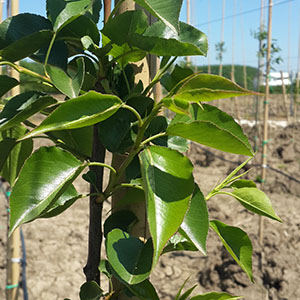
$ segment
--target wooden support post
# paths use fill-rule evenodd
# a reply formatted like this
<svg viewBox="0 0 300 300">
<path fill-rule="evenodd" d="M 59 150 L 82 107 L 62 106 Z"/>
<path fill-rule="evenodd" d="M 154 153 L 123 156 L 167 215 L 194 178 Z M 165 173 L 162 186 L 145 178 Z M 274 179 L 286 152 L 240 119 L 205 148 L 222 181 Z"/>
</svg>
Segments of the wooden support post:
<svg viewBox="0 0 300 300">
<path fill-rule="evenodd" d="M 207 36 L 210 36 L 210 0 L 208 0 L 208 21 Z M 210 59 L 210 51 L 207 52 L 208 69 L 208 74 L 212 73 L 211 72 Z"/>
<path fill-rule="evenodd" d="M 147 223 L 146 210 L 145 203 L 141 202 L 140 204 L 129 205 L 122 209 L 126 209 L 130 210 L 137 216 L 138 222 L 134 225 L 130 234 L 141 239 L 145 239 L 149 237 L 149 233 Z M 153 76 L 158 64 L 156 57 L 150 56 L 146 57 L 140 62 L 135 65 L 136 76 L 135 79 L 136 83 L 141 80 L 145 87 L 149 84 Z M 113 281 L 113 288 L 116 293 L 111 300 L 137 300 L 137 297 L 130 298 L 123 293 L 117 293 L 122 289 L 123 285 L 119 281 L 114 278 Z M 119 7 L 117 14 L 120 14 L 128 10 L 135 10 L 137 6 L 133 0 L 125 0 Z M 124 190 L 119 190 L 113 195 L 112 200 L 112 212 L 116 212 L 118 209 L 117 204 L 124 194 Z M 112 164 L 117 171 L 122 164 L 124 160 L 124 156 L 114 154 Z M 154 22 L 154 18 L 147 13 L 149 20 L 150 24 Z M 121 0 L 115 0 L 115 6 L 119 1 Z M 155 89 L 154 93 L 159 93 L 159 91 Z M 122 178 L 121 181 L 125 180 L 125 178 Z"/>
<path fill-rule="evenodd" d="M 2 22 L 3 18 L 3 12 L 4 0 L 0 0 L 0 24 Z M 0 65 L 0 76 L 3 72 L 2 71 L 2 67 Z"/>
<path fill-rule="evenodd" d="M 282 86 L 283 97 L 285 110 L 286 114 L 287 122 L 289 123 L 290 119 L 289 121 L 289 110 L 287 98 L 286 89 L 285 85 L 284 80 L 283 72 L 281 70 L 280 72 L 281 76 Z"/>
<path fill-rule="evenodd" d="M 190 0 L 186 0 L 186 12 L 187 20 L 187 24 L 190 24 Z M 188 55 L 186 58 L 187 67 L 190 67 L 190 62 L 191 64 L 190 58 Z"/>
<path fill-rule="evenodd" d="M 21 249 L 20 230 L 18 227 L 12 234 L 8 240 L 7 263 L 7 277 L 6 296 L 8 300 L 16 300 L 18 296 L 21 268 L 20 270 L 21 256 Z M 19 0 L 11 0 L 11 16 L 17 15 L 19 11 Z M 11 96 L 15 96 L 19 94 L 20 90 L 19 85 L 11 90 Z M 11 76 L 19 80 L 19 74 L 16 70 L 12 69 L 11 72 Z"/>
<path fill-rule="evenodd" d="M 263 131 L 263 137 L 262 150 L 261 167 L 262 165 L 261 174 L 261 189 L 263 189 L 266 178 L 267 161 L 267 157 L 268 129 L 269 106 L 269 79 L 270 69 L 271 51 L 272 19 L 272 11 L 273 1 L 269 0 L 268 19 L 268 28 L 267 51 L 266 74 L 265 96 L 264 103 L 264 108 Z M 259 241 L 262 246 L 263 243 L 263 232 L 264 230 L 263 217 L 260 216 L 259 229 Z"/>
<path fill-rule="evenodd" d="M 221 33 L 221 43 L 225 42 L 224 41 L 224 25 L 225 9 L 225 0 L 223 0 L 222 9 L 222 18 Z M 220 60 L 219 71 L 219 76 L 222 76 L 222 72 L 223 68 L 222 60 Z"/>
</svg>

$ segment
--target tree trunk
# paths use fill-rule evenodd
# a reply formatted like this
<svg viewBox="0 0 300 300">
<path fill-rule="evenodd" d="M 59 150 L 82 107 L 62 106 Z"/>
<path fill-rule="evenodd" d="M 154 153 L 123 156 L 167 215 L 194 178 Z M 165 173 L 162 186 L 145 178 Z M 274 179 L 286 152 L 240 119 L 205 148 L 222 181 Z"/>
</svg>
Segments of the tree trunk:
<svg viewBox="0 0 300 300">
<path fill-rule="evenodd" d="M 145 203 L 142 202 L 138 204 L 130 205 L 121 209 L 131 210 L 136 216 L 138 218 L 138 222 L 134 226 L 130 234 L 136 237 L 143 239 L 147 239 L 149 235 L 147 223 L 146 210 Z M 138 83 L 141 79 L 145 88 L 150 82 L 151 78 L 151 74 L 154 74 L 157 64 L 156 58 L 149 56 L 148 57 L 134 65 L 135 75 L 135 82 Z M 113 278 L 113 288 L 115 293 L 112 299 L 117 300 L 138 299 L 136 298 L 128 297 L 123 291 L 123 285 L 115 278 Z M 130 0 L 125 0 L 120 6 L 117 12 L 119 14 L 129 10 L 135 10 L 137 6 L 134 1 Z M 116 212 L 118 209 L 116 206 L 119 201 L 124 195 L 124 190 L 119 190 L 113 195 L 112 200 L 112 213 Z M 124 160 L 124 156 L 114 154 L 112 164 L 115 169 L 118 170 Z M 147 13 L 151 25 L 153 21 L 153 17 Z M 120 0 L 115 0 L 115 6 L 119 1 Z M 125 181 L 125 178 L 122 178 L 121 181 Z"/>
</svg>

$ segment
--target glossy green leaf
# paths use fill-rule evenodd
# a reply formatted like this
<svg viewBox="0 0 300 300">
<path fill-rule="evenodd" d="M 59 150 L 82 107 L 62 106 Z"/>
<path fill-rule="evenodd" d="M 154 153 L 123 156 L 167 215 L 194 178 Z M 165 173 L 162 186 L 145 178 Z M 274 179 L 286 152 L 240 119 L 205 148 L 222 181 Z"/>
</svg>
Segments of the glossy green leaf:
<svg viewBox="0 0 300 300">
<path fill-rule="evenodd" d="M 46 68 L 47 72 L 51 79 L 51 80 L 57 89 L 70 98 L 74 98 L 78 96 L 80 92 L 84 79 L 84 75 L 85 69 L 84 60 L 83 58 L 79 58 L 78 60 L 77 58 L 77 72 L 73 78 L 72 78 L 62 69 L 55 66 L 47 65 Z"/>
<path fill-rule="evenodd" d="M 194 285 L 194 286 L 187 290 L 180 296 L 179 300 L 186 300 L 192 293 L 197 286 L 198 285 Z"/>
<path fill-rule="evenodd" d="M 99 14 L 101 7 L 101 1 L 99 0 L 91 1 L 93 0 L 78 0 L 74 1 L 60 0 L 47 0 L 47 15 L 49 19 L 52 23 L 55 31 L 59 30 L 82 15 L 85 15 L 89 17 L 96 23 L 98 22 L 99 18 Z"/>
<path fill-rule="evenodd" d="M 229 295 L 231 294 L 225 293 L 210 292 L 205 294 L 195 296 L 190 299 L 191 300 L 235 300 L 243 298 L 244 297 L 234 296 Z"/>
<path fill-rule="evenodd" d="M 10 221 L 10 233 L 14 231 L 15 228 L 22 224 L 33 220 L 54 204 L 57 200 L 73 182 L 85 166 L 84 164 L 69 153 L 55 147 L 41 147 L 26 161 L 12 190 L 10 201 L 11 216 Z"/>
<path fill-rule="evenodd" d="M 93 43 L 97 45 L 99 45 L 100 40 L 100 36 L 99 31 L 96 24 L 88 17 L 83 15 L 82 15 L 77 18 L 65 26 L 61 29 L 57 36 L 58 39 L 63 39 L 68 42 L 73 43 L 75 39 L 76 41 L 81 43 L 81 39 L 85 36 L 87 36 L 92 39 Z"/>
<path fill-rule="evenodd" d="M 12 62 L 18 61 L 29 56 L 42 47 L 46 45 L 50 42 L 51 39 L 53 34 L 52 31 L 46 30 L 45 30 L 38 32 L 34 33 L 29 36 L 23 38 L 13 43 L 1 50 L 0 51 L 0 56 L 9 61 Z"/>
<path fill-rule="evenodd" d="M 237 180 L 233 182 L 230 186 L 231 188 L 236 189 L 247 187 L 254 188 L 252 187 L 256 188 L 256 186 L 255 182 L 254 182 L 250 180 L 245 180 L 241 179 L 243 180 Z"/>
<path fill-rule="evenodd" d="M 165 1 L 157 0 L 133 0 L 149 12 L 154 16 L 160 20 L 167 26 L 171 28 L 174 32 L 179 32 L 179 16 L 183 0 L 163 0 Z"/>
<path fill-rule="evenodd" d="M 10 77 L 6 75 L 0 75 L 0 97 L 1 97 L 10 90 L 19 84 L 18 80 L 17 80 L 14 78 Z"/>
<path fill-rule="evenodd" d="M 209 226 L 209 219 L 208 212 L 205 199 L 201 191 L 197 185 L 195 185 L 195 189 L 190 205 L 189 209 L 181 225 L 181 228 L 202 253 L 206 256 L 206 242 Z"/>
<path fill-rule="evenodd" d="M 51 23 L 46 19 L 44 17 L 32 14 L 27 13 L 25 14 L 20 14 L 7 19 L 0 24 L 0 56 L 10 61 L 17 61 L 30 55 L 42 47 L 48 45 L 53 35 Z"/>
<path fill-rule="evenodd" d="M 35 129 L 25 136 L 27 138 L 47 132 L 51 131 L 80 128 L 92 125 L 102 121 L 108 118 L 116 112 L 122 104 L 122 102 L 117 96 L 101 94 L 94 91 L 89 92 L 76 98 L 70 99 L 62 104 L 54 111 Z"/>
<path fill-rule="evenodd" d="M 179 232 L 170 238 L 167 244 L 164 248 L 162 254 L 163 254 L 176 251 L 198 251 L 197 247 L 194 245 L 190 239 L 180 234 L 180 230 L 179 228 Z"/>
<path fill-rule="evenodd" d="M 125 43 L 120 46 L 111 42 L 111 40 L 103 34 L 102 35 L 102 39 L 103 45 L 107 46 L 111 45 L 111 49 L 110 50 L 107 54 L 112 56 L 120 65 L 122 67 L 126 66 L 128 63 L 133 62 L 137 62 L 141 60 L 146 56 L 146 52 L 136 47 L 131 47 L 126 43 Z"/>
<path fill-rule="evenodd" d="M 168 92 L 172 90 L 179 82 L 186 78 L 190 76 L 194 73 L 190 68 L 184 68 L 178 65 L 175 65 L 174 70 L 170 73 L 171 74 L 167 73 L 161 78 L 161 83 Z"/>
<path fill-rule="evenodd" d="M 121 46 L 129 42 L 132 38 L 134 34 L 141 34 L 145 31 L 148 26 L 147 15 L 141 10 L 137 10 L 133 11 L 127 11 L 113 18 L 108 20 L 104 27 L 101 31 L 112 43 Z"/>
<path fill-rule="evenodd" d="M 3 138 L 3 140 L 1 136 L 0 137 L 0 174 L 3 167 L 11 151 L 16 144 L 16 139 L 12 138 Z"/>
<path fill-rule="evenodd" d="M 154 261 L 153 266 L 157 263 L 159 256 L 167 242 L 178 229 L 184 218 L 186 212 L 189 206 L 190 199 L 194 190 L 193 167 L 190 161 L 184 156 L 178 152 L 164 147 L 154 146 L 150 146 L 139 154 L 144 188 L 146 196 L 147 208 L 147 214 L 150 232 L 153 239 L 154 249 Z"/>
<path fill-rule="evenodd" d="M 107 234 L 114 229 L 118 228 L 128 233 L 130 233 L 130 228 L 136 223 L 138 219 L 137 218 L 133 212 L 128 210 L 120 210 L 112 214 L 105 220 L 104 227 L 104 237 L 107 237 Z"/>
<path fill-rule="evenodd" d="M 160 137 L 153 140 L 152 141 L 153 144 L 170 148 L 171 149 L 176 150 L 183 153 L 184 151 L 185 153 L 188 149 L 189 145 L 188 141 L 184 138 L 176 136 L 162 136 L 164 137 Z"/>
<path fill-rule="evenodd" d="M 116 113 L 106 120 L 102 122 L 98 125 L 98 131 L 101 142 L 110 152 L 115 153 L 115 152 L 122 153 L 127 150 L 129 146 L 133 145 L 133 141 L 130 132 L 131 126 L 130 117 L 131 111 L 129 114 L 128 110 L 120 108 Z"/>
<path fill-rule="evenodd" d="M 230 116 L 213 106 L 203 104 L 203 110 L 198 104 L 193 104 L 190 109 L 190 116 L 181 115 L 177 115 L 171 123 L 167 130 L 167 134 L 180 136 L 204 145 L 208 146 L 227 152 L 246 155 L 253 156 L 251 146 L 247 138 L 244 134 L 239 124 Z"/>
<path fill-rule="evenodd" d="M 69 50 L 66 43 L 62 40 L 55 40 L 51 49 L 50 54 L 48 58 L 47 64 L 53 66 L 60 68 L 65 71 L 67 70 L 68 58 L 71 53 L 69 53 Z M 49 45 L 48 45 L 44 47 L 43 47 L 32 55 L 29 57 L 32 59 L 43 64 L 45 63 Z"/>
<path fill-rule="evenodd" d="M 266 194 L 262 191 L 256 188 L 252 187 L 243 187 L 245 188 L 240 188 L 233 190 L 230 194 L 236 199 L 246 208 L 251 211 L 257 214 L 268 217 L 277 221 L 282 222 L 280 218 L 278 217 L 273 208 L 270 200 Z"/>
<path fill-rule="evenodd" d="M 147 279 L 151 271 L 153 250 L 152 241 L 148 240 L 146 244 L 145 244 L 138 238 L 130 236 L 129 234 L 119 229 L 114 229 L 108 233 L 106 241 L 106 250 L 108 259 L 114 273 L 116 273 L 119 278 L 130 285 L 137 284 Z"/>
<path fill-rule="evenodd" d="M 145 300 L 159 300 L 159 298 L 156 291 L 154 287 L 149 280 L 147 280 L 135 285 L 127 285 L 127 287 L 138 299 Z"/>
<path fill-rule="evenodd" d="M 210 101 L 218 99 L 241 96 L 246 95 L 254 95 L 258 93 L 244 89 L 233 82 L 225 78 L 216 75 L 206 74 L 194 74 L 178 83 L 171 91 L 166 97 L 167 98 L 172 97 L 170 98 L 183 101 L 194 102 Z"/>
<path fill-rule="evenodd" d="M 185 280 L 178 291 L 174 299 L 175 300 L 179 300 L 179 298 L 181 294 L 184 287 L 188 281 L 189 279 L 189 277 L 186 279 Z"/>
<path fill-rule="evenodd" d="M 48 207 L 46 212 L 42 214 L 39 218 L 51 218 L 56 216 L 62 213 L 70 207 L 80 196 L 73 185 L 70 185 L 62 195 L 58 198 L 56 202 L 49 207 Z"/>
<path fill-rule="evenodd" d="M 109 280 L 111 279 L 113 275 L 112 274 L 111 267 L 108 261 L 103 259 L 102 259 L 99 264 L 99 267 L 98 268 L 100 272 L 106 276 Z"/>
<path fill-rule="evenodd" d="M 217 233 L 226 249 L 234 259 L 246 273 L 253 283 L 252 264 L 252 244 L 246 232 L 237 227 L 229 226 L 219 221 L 215 220 L 210 222 L 210 227 Z"/>
<path fill-rule="evenodd" d="M 162 22 L 155 22 L 154 24 L 147 28 L 143 34 L 134 34 L 127 43 L 131 46 L 135 46 L 154 55 L 163 56 L 175 56 L 198 55 L 206 55 L 208 48 L 207 38 L 205 34 L 192 26 L 182 22 L 180 22 L 180 29 L 178 34 L 173 31 Z"/>
<path fill-rule="evenodd" d="M 123 197 L 120 199 L 116 205 L 116 208 L 120 209 L 121 208 L 126 208 L 126 206 L 131 205 L 133 205 L 137 203 L 144 202 L 145 200 L 145 194 L 141 187 L 133 187 L 129 188 L 126 188 L 127 190 Z"/>
<path fill-rule="evenodd" d="M 9 100 L 0 114 L 0 131 L 8 129 L 20 123 L 41 110 L 57 102 L 58 101 L 49 96 L 44 96 L 43 94 L 36 92 L 25 92 L 14 97 Z"/>
<path fill-rule="evenodd" d="M 1 172 L 1 176 L 7 180 L 12 187 L 25 161 L 31 153 L 33 148 L 33 140 L 28 140 L 17 143 L 14 147 L 12 144 L 12 140 L 16 140 L 21 137 L 27 132 L 27 128 L 21 125 L 14 126 L 14 127 L 0 133 L 0 140 L 2 140 L 1 144 L 4 148 L 6 143 L 7 148 L 3 154 L 7 157 L 1 157 L 1 163 L 3 163 Z M 8 150 L 12 147 L 11 151 Z"/>
<path fill-rule="evenodd" d="M 64 142 L 64 143 L 68 148 L 69 149 L 75 153 L 76 153 L 87 156 L 87 157 L 91 157 L 92 153 L 93 131 L 93 127 L 91 126 L 87 126 L 89 127 L 86 127 L 68 130 L 60 130 L 51 132 L 51 136 L 52 135 L 56 138 Z"/>
<path fill-rule="evenodd" d="M 80 300 L 99 300 L 101 299 L 103 295 L 103 291 L 95 281 L 87 281 L 89 282 L 85 282 L 80 288 L 80 292 L 79 297 L 80 295 Z"/>
</svg>

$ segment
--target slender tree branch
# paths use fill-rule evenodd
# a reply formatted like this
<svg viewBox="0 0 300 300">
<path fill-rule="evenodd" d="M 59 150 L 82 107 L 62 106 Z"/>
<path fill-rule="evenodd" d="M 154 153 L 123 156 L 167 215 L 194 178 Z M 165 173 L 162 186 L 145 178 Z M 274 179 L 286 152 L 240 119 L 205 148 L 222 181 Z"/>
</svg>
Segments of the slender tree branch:
<svg viewBox="0 0 300 300">
<path fill-rule="evenodd" d="M 98 268 L 100 261 L 101 257 L 102 231 L 102 213 L 103 203 L 98 203 L 97 200 L 98 196 L 94 194 L 99 194 L 98 191 L 101 193 L 102 192 L 103 178 L 103 167 L 93 165 L 89 167 L 96 175 L 97 186 L 95 187 L 91 183 L 90 188 L 90 193 L 92 194 L 90 197 L 90 213 L 89 230 L 88 253 L 87 263 L 84 269 L 85 276 L 87 281 L 91 281 L 93 280 L 100 284 L 100 272 Z M 100 143 L 98 132 L 97 125 L 94 125 L 92 161 L 100 163 L 104 163 L 105 155 L 105 150 L 104 146 Z"/>
</svg>

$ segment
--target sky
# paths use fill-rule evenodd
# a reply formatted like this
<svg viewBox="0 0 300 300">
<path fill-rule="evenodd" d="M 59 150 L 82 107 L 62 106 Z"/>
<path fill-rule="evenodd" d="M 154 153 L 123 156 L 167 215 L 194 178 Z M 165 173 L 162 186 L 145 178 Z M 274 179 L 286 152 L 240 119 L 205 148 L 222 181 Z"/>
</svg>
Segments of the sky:
<svg viewBox="0 0 300 300">
<path fill-rule="evenodd" d="M 263 9 L 265 25 L 267 26 L 268 10 L 268 0 L 190 0 L 190 20 L 191 24 L 208 35 L 209 47 L 208 57 L 193 57 L 192 62 L 198 65 L 218 64 L 216 57 L 215 44 L 221 41 L 222 29 L 222 13 L 223 1 L 225 2 L 224 23 L 224 41 L 226 51 L 223 56 L 223 64 L 232 64 L 232 60 L 235 64 L 243 65 L 244 64 L 256 67 L 258 64 L 257 54 L 258 48 L 258 41 L 253 38 L 251 32 L 258 30 L 260 22 L 260 11 L 261 1 L 264 1 L 265 8 Z M 280 55 L 284 62 L 273 67 L 278 71 L 291 72 L 296 72 L 298 65 L 298 58 L 300 18 L 300 0 L 273 0 L 272 27 L 272 38 L 276 39 L 276 43 L 281 49 Z M 46 0 L 20 0 L 20 12 L 28 12 L 45 15 Z M 186 0 L 184 1 L 180 17 L 182 21 L 186 22 Z"/>
</svg>

